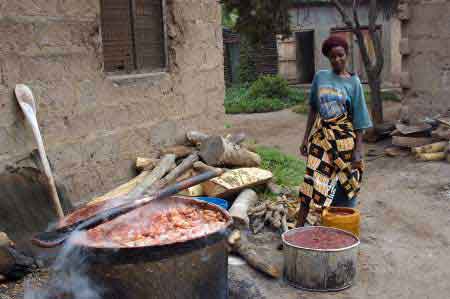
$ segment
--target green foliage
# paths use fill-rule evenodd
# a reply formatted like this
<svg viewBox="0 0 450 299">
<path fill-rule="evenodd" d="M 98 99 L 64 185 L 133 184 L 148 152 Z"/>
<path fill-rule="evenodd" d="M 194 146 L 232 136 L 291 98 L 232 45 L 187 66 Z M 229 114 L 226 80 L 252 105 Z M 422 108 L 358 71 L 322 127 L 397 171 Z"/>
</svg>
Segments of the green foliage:
<svg viewBox="0 0 450 299">
<path fill-rule="evenodd" d="M 257 99 L 258 98 L 270 98 L 287 99 L 289 94 L 289 89 L 288 82 L 284 79 L 279 76 L 265 75 L 257 79 L 250 87 L 248 95 L 253 98 Z"/>
<path fill-rule="evenodd" d="M 281 34 L 288 37 L 291 33 L 289 21 L 289 10 L 291 0 L 247 0 L 243 1 L 231 0 L 222 0 L 223 6 L 226 11 L 234 11 L 238 17 L 234 29 L 238 32 L 245 35 L 250 39 L 252 43 L 260 43 L 269 33 Z"/>
<path fill-rule="evenodd" d="M 251 55 L 251 50 L 252 52 L 251 46 L 249 42 L 245 37 L 241 37 L 240 47 L 240 51 L 239 74 L 239 82 L 243 83 L 247 83 L 255 81 L 257 79 L 256 66 L 255 62 Z"/>
<path fill-rule="evenodd" d="M 237 12 L 235 9 L 230 11 L 222 4 L 222 25 L 227 28 L 234 28 L 236 25 L 238 17 Z"/>
<path fill-rule="evenodd" d="M 274 76 L 264 76 L 250 84 L 245 84 L 241 86 L 235 86 L 227 89 L 224 103 L 225 107 L 226 113 L 230 114 L 245 113 L 260 113 L 281 110 L 295 105 L 304 101 L 304 94 L 301 90 L 289 87 L 284 79 Z"/>
<path fill-rule="evenodd" d="M 259 98 L 254 100 L 246 100 L 235 102 L 225 104 L 226 113 L 230 114 L 249 113 L 261 113 L 275 111 L 284 109 L 286 107 L 285 103 L 278 99 Z"/>
<path fill-rule="evenodd" d="M 299 186 L 303 178 L 306 166 L 305 162 L 301 160 L 294 156 L 288 155 L 283 153 L 277 149 L 269 147 L 261 146 L 256 147 L 256 152 L 261 156 L 262 160 L 262 168 L 269 170 L 273 173 L 275 181 L 277 184 L 288 187 L 295 187 Z"/>
</svg>

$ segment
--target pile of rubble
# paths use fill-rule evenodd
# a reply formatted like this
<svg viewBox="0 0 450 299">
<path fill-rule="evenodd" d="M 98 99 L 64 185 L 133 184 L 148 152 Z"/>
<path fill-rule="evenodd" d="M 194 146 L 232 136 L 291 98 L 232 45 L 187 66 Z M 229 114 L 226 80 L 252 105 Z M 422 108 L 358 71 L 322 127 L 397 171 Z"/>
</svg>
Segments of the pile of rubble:
<svg viewBox="0 0 450 299">
<path fill-rule="evenodd" d="M 450 162 L 450 149 L 449 145 L 450 139 L 450 117 L 439 116 L 435 118 L 426 120 L 421 123 L 414 125 L 409 125 L 401 123 L 397 123 L 394 130 L 390 134 L 392 137 L 392 146 L 387 147 L 385 150 L 385 154 L 390 157 L 405 156 L 413 154 L 416 159 L 420 161 L 437 161 L 446 160 Z"/>
</svg>

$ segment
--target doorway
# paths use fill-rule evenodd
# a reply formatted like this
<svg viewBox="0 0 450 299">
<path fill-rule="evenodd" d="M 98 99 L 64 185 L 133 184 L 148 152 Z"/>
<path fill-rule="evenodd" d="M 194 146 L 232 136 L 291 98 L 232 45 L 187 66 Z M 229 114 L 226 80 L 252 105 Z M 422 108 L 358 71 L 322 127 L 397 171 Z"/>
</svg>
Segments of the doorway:
<svg viewBox="0 0 450 299">
<path fill-rule="evenodd" d="M 313 30 L 309 31 L 295 32 L 297 48 L 296 46 L 297 74 L 297 79 L 298 83 L 303 84 L 311 83 L 313 80 L 315 72 L 315 63 L 314 50 L 315 46 L 314 39 L 314 31 Z"/>
</svg>

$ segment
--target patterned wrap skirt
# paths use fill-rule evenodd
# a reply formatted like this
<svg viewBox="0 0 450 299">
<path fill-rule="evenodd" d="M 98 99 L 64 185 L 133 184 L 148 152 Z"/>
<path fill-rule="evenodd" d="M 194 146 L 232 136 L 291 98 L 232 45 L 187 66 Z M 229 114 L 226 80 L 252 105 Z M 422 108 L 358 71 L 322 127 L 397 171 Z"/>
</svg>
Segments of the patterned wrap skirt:
<svg viewBox="0 0 450 299">
<path fill-rule="evenodd" d="M 348 198 L 346 200 L 351 200 L 357 196 L 360 190 L 360 184 L 362 179 L 363 165 L 358 168 L 352 168 L 353 151 L 355 147 L 355 143 L 356 135 L 351 121 L 348 116 L 346 114 L 327 120 L 317 117 L 308 140 L 308 151 L 307 166 L 304 180 L 300 188 L 300 195 L 301 209 L 309 209 L 306 220 L 311 225 L 316 225 L 320 224 L 321 214 L 324 207 L 330 206 L 335 198 L 337 183 L 345 191 L 340 193 Z"/>
</svg>

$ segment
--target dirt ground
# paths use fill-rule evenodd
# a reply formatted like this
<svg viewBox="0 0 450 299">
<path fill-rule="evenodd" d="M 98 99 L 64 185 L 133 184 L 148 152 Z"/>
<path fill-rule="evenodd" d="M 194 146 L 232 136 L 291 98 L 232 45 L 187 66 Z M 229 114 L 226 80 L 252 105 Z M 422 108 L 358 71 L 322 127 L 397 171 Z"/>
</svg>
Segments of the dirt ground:
<svg viewBox="0 0 450 299">
<path fill-rule="evenodd" d="M 450 258 L 449 254 L 450 236 L 450 164 L 442 162 L 417 162 L 410 158 L 389 158 L 375 155 L 382 153 L 385 143 L 366 146 L 372 157 L 367 157 L 367 169 L 365 182 L 360 197 L 359 207 L 362 213 L 361 243 L 359 261 L 359 274 L 354 286 L 340 293 L 313 293 L 301 291 L 290 287 L 282 280 L 277 281 L 269 279 L 243 265 L 239 266 L 230 266 L 230 286 L 231 298 L 359 298 L 437 298 L 450 298 Z M 286 111 L 262 114 L 227 116 L 229 131 L 243 131 L 260 143 L 275 146 L 288 153 L 297 155 L 305 124 L 305 116 Z M 256 237 L 256 242 L 263 244 L 268 237 L 272 242 L 265 242 L 266 254 L 282 266 L 282 253 L 276 250 L 277 240 L 272 234 Z M 388 107 L 386 119 L 395 119 L 399 106 L 393 104 Z"/>
<path fill-rule="evenodd" d="M 359 273 L 354 286 L 340 293 L 314 293 L 301 291 L 291 287 L 282 279 L 272 280 L 253 270 L 246 265 L 229 265 L 230 299 L 247 299 L 281 298 L 286 299 L 313 298 L 343 298 L 347 299 L 378 298 L 403 298 L 438 299 L 450 297 L 450 170 L 450 164 L 441 162 L 418 163 L 411 158 L 389 158 L 379 155 L 387 143 L 368 146 L 367 170 L 359 205 L 362 213 L 362 227 L 359 263 Z M 282 151 L 295 155 L 304 130 L 306 119 L 304 115 L 296 114 L 288 110 L 263 114 L 227 116 L 222 133 L 243 131 L 259 143 L 279 147 Z M 264 249 L 264 255 L 271 259 L 281 267 L 283 261 L 282 252 L 275 249 L 280 242 L 277 234 L 268 232 L 250 238 L 254 242 L 260 244 Z M 23 282 L 16 285 L 0 285 L 0 298 L 22 298 Z M 398 104 L 388 106 L 387 119 L 397 117 Z"/>
</svg>

